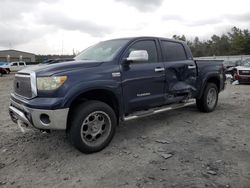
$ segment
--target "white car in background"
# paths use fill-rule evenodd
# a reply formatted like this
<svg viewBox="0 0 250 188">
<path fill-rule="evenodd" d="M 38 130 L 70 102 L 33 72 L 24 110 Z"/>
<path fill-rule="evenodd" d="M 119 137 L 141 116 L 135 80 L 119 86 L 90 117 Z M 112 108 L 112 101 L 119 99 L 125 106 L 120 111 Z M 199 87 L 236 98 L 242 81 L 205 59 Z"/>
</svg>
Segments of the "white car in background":
<svg viewBox="0 0 250 188">
<path fill-rule="evenodd" d="M 17 62 L 11 62 L 9 65 L 10 71 L 18 71 L 23 69 L 26 68 L 27 65 L 26 64 L 24 61 L 21 61 Z"/>
</svg>

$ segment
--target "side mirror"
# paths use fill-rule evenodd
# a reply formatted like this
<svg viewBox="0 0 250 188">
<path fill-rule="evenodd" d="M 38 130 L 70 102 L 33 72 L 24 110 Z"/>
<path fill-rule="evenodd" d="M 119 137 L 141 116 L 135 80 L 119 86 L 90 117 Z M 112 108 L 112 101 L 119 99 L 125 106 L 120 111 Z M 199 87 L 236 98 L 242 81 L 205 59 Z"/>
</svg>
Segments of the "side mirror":
<svg viewBox="0 0 250 188">
<path fill-rule="evenodd" d="M 125 59 L 128 61 L 137 61 L 135 62 L 142 61 L 148 61 L 148 52 L 145 50 L 133 50 L 135 51 L 131 51 L 128 58 Z"/>
</svg>

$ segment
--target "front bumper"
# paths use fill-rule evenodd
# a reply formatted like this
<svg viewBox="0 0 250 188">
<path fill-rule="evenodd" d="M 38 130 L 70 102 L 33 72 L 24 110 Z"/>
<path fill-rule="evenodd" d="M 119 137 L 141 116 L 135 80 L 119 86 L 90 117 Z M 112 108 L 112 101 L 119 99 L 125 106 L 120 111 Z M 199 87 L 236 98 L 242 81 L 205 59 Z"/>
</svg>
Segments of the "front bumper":
<svg viewBox="0 0 250 188">
<path fill-rule="evenodd" d="M 13 121 L 13 122 L 17 123 L 21 121 L 24 125 L 31 127 L 32 126 L 38 129 L 63 130 L 66 130 L 67 124 L 67 120 L 69 108 L 60 109 L 52 110 L 40 109 L 30 108 L 21 104 L 22 103 L 18 103 L 11 99 L 10 101 L 9 112 L 10 116 Z"/>
<path fill-rule="evenodd" d="M 239 82 L 246 83 L 250 83 L 250 75 L 238 75 L 238 78 Z"/>
</svg>

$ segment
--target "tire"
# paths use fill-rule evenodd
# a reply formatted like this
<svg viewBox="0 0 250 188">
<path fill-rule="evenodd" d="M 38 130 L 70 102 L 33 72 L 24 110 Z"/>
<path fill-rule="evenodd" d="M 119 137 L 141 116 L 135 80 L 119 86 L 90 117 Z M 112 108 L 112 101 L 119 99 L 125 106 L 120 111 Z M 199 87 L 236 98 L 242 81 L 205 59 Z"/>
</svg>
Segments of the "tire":
<svg viewBox="0 0 250 188">
<path fill-rule="evenodd" d="M 203 93 L 201 98 L 200 99 L 196 99 L 196 104 L 198 109 L 202 112 L 212 112 L 216 108 L 218 100 L 218 90 L 217 86 L 213 83 L 207 83 L 206 87 Z"/>
<path fill-rule="evenodd" d="M 110 106 L 105 103 L 98 101 L 88 101 L 81 104 L 73 110 L 72 117 L 71 115 L 68 134 L 71 143 L 80 151 L 84 153 L 92 153 L 97 152 L 105 148 L 111 141 L 114 135 L 116 126 L 117 124 L 117 120 L 116 115 L 114 111 Z"/>
<path fill-rule="evenodd" d="M 10 74 L 10 69 L 8 68 L 9 69 L 5 69 L 7 70 L 7 74 Z"/>
</svg>

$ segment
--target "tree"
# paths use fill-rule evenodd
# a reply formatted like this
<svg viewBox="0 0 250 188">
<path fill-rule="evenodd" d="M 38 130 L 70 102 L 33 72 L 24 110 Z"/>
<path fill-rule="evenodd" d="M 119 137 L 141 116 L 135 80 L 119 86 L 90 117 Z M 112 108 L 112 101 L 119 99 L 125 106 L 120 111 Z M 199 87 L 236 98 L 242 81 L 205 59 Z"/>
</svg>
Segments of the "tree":
<svg viewBox="0 0 250 188">
<path fill-rule="evenodd" d="M 246 29 L 242 30 L 236 27 L 233 27 L 230 31 L 225 34 L 223 34 L 220 36 L 216 35 L 212 35 L 209 40 L 202 41 L 197 37 L 194 38 L 194 40 L 187 40 L 185 36 L 186 35 L 179 36 L 181 35 L 173 35 L 174 39 L 186 41 L 190 48 L 194 56 L 199 57 L 203 56 L 224 55 L 250 55 L 250 33 L 248 29 Z"/>
</svg>

